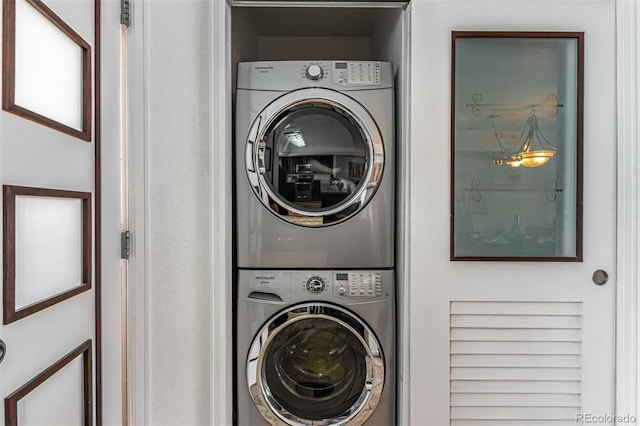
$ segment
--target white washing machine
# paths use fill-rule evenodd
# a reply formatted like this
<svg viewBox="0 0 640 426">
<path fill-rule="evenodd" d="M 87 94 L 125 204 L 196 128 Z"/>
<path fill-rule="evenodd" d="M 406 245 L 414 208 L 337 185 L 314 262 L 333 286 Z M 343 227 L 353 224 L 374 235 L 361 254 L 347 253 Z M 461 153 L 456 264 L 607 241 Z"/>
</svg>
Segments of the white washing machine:
<svg viewBox="0 0 640 426">
<path fill-rule="evenodd" d="M 387 426 L 395 424 L 395 309 L 393 270 L 239 270 L 237 299 L 236 370 L 236 421 L 241 426 L 288 425 L 346 425 Z"/>
<path fill-rule="evenodd" d="M 385 62 L 359 61 L 278 61 L 239 63 L 237 83 L 235 151 L 236 161 L 236 198 L 237 262 L 239 268 L 381 268 L 394 266 L 394 96 L 392 64 Z"/>
</svg>

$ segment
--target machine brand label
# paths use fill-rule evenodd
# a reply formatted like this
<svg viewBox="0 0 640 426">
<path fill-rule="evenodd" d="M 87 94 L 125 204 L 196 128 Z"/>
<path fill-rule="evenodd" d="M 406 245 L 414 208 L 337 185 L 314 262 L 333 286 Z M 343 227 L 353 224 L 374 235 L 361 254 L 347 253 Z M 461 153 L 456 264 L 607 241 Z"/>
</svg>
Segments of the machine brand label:
<svg viewBox="0 0 640 426">
<path fill-rule="evenodd" d="M 275 276 L 255 276 L 255 279 L 258 280 L 275 280 Z"/>
<path fill-rule="evenodd" d="M 272 70 L 275 68 L 272 66 L 255 66 L 254 69 L 259 70 Z"/>
</svg>

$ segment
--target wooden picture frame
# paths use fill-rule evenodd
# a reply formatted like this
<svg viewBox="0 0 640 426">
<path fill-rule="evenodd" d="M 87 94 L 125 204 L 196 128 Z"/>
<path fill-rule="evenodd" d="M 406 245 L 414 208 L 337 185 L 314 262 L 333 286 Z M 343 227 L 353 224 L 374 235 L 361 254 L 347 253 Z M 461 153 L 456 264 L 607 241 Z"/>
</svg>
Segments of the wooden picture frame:
<svg viewBox="0 0 640 426">
<path fill-rule="evenodd" d="M 40 0 L 3 0 L 3 56 L 2 65 L 3 73 L 2 96 L 2 105 L 3 109 L 26 119 L 88 142 L 92 139 L 91 131 L 92 113 L 92 89 L 91 46 L 65 22 Z M 70 39 L 82 49 L 82 128 L 78 129 L 69 126 L 19 105 L 15 103 L 16 87 L 16 1 L 25 1 L 34 8 Z"/>
<path fill-rule="evenodd" d="M 12 393 L 5 398 L 5 426 L 19 426 L 18 402 L 77 358 L 81 356 L 82 360 L 83 379 L 82 383 L 83 405 L 83 426 L 93 426 L 93 390 L 92 349 L 92 341 L 88 340 L 73 350 Z"/>
<path fill-rule="evenodd" d="M 90 289 L 92 285 L 92 222 L 91 193 L 51 189 L 3 185 L 3 255 L 4 259 L 3 272 L 3 324 L 9 324 L 66 300 Z M 82 269 L 81 273 L 82 283 L 70 283 L 68 290 L 50 296 L 37 302 L 21 308 L 16 308 L 16 196 L 47 197 L 54 197 L 81 200 L 82 208 Z"/>
</svg>

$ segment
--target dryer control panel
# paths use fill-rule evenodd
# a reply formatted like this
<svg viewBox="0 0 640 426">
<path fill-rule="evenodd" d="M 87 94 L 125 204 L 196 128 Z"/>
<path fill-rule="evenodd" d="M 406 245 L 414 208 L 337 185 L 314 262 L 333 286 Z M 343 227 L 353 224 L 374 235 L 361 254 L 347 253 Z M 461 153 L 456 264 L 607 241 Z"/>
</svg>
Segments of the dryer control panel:
<svg viewBox="0 0 640 426">
<path fill-rule="evenodd" d="M 237 90 L 258 90 L 293 91 L 310 87 L 326 88 L 341 91 L 394 88 L 393 63 L 382 61 L 345 60 L 319 60 L 242 62 L 238 64 Z"/>
<path fill-rule="evenodd" d="M 366 85 L 381 85 L 381 62 L 371 61 L 334 61 L 332 64 L 332 82 L 343 86 Z"/>
<path fill-rule="evenodd" d="M 334 283 L 334 295 L 348 298 L 371 297 L 377 297 L 382 296 L 382 273 L 378 271 L 348 271 L 342 272 L 336 271 Z"/>
</svg>

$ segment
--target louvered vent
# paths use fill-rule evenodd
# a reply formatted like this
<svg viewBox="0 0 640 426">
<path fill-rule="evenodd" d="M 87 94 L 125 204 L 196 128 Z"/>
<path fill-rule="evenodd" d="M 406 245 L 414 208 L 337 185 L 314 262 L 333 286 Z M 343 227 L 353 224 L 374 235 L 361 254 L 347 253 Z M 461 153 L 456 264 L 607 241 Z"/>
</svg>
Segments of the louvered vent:
<svg viewBox="0 0 640 426">
<path fill-rule="evenodd" d="M 465 302 L 455 301 L 451 303 L 450 334 L 450 426 L 555 426 L 576 424 L 576 413 L 581 412 L 582 302 Z"/>
</svg>

